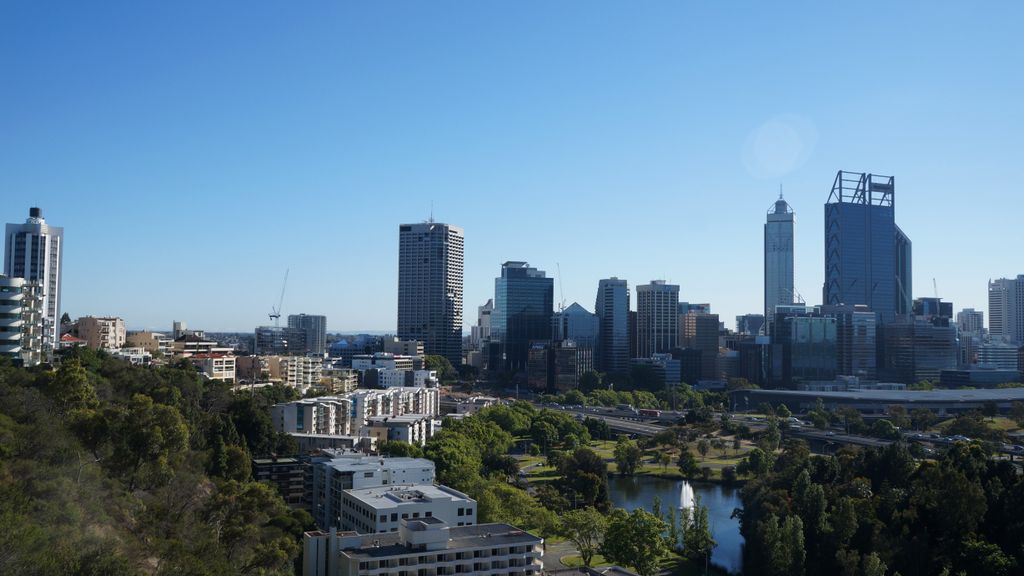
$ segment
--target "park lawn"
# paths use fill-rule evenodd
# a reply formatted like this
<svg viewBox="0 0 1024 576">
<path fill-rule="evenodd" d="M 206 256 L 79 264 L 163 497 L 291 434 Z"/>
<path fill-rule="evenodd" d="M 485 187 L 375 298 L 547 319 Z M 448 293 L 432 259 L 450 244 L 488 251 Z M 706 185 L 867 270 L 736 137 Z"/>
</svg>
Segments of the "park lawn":
<svg viewBox="0 0 1024 576">
<path fill-rule="evenodd" d="M 547 460 L 542 456 L 524 456 L 517 459 L 519 464 L 520 468 L 522 468 L 533 465 L 538 463 L 542 464 Z"/>
<path fill-rule="evenodd" d="M 561 563 L 565 566 L 571 568 L 581 567 L 583 564 L 581 556 L 577 555 L 570 555 L 562 558 Z M 600 554 L 595 554 L 591 559 L 591 567 L 605 567 L 613 565 Z"/>
</svg>

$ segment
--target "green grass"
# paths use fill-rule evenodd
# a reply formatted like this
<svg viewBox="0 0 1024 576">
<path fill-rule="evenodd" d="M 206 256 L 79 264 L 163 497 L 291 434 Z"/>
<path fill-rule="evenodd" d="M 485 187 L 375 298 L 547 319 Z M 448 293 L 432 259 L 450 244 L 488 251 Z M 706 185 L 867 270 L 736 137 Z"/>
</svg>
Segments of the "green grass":
<svg viewBox="0 0 1024 576">
<path fill-rule="evenodd" d="M 578 555 L 570 555 L 562 558 L 561 561 L 564 566 L 572 568 L 583 566 L 582 558 Z M 595 554 L 591 559 L 591 567 L 611 566 L 612 564 L 599 554 Z"/>
</svg>

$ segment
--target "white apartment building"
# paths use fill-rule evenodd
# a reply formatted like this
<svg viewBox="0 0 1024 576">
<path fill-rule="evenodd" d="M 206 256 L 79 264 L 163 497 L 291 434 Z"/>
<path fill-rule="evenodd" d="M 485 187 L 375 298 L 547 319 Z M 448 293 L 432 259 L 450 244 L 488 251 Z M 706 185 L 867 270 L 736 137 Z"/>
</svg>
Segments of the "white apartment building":
<svg viewBox="0 0 1024 576">
<path fill-rule="evenodd" d="M 312 387 L 320 384 L 323 370 L 323 363 L 322 358 L 301 356 L 280 357 L 280 370 L 284 385 L 296 388 L 303 392 Z"/>
<path fill-rule="evenodd" d="M 397 532 L 402 520 L 425 518 L 436 518 L 453 526 L 476 525 L 476 502 L 463 493 L 447 487 L 430 484 L 390 485 L 342 491 L 341 529 L 355 531 L 363 534 Z"/>
<path fill-rule="evenodd" d="M 407 414 L 402 416 L 386 417 L 371 417 L 367 419 L 367 425 L 363 428 L 364 435 L 375 438 L 378 442 L 385 441 L 399 441 L 422 446 L 435 434 L 435 417 L 418 414 Z"/>
<path fill-rule="evenodd" d="M 111 355 L 116 358 L 124 360 L 134 365 L 149 365 L 152 361 L 152 354 L 144 348 L 140 347 L 127 347 L 111 351 Z"/>
<path fill-rule="evenodd" d="M 126 342 L 126 330 L 124 320 L 118 317 L 100 317 L 86 316 L 78 319 L 78 336 L 85 341 L 87 346 L 94 349 L 112 350 L 122 348 Z"/>
<path fill-rule="evenodd" d="M 456 406 L 456 413 L 461 414 L 470 415 L 474 414 L 487 407 L 497 403 L 498 399 L 494 397 L 484 396 L 474 396 L 461 401 Z"/>
<path fill-rule="evenodd" d="M 347 490 L 359 490 L 378 486 L 407 485 L 424 485 L 433 484 L 435 477 L 435 466 L 432 461 L 421 458 L 367 456 L 355 454 L 313 459 L 312 466 L 312 494 L 311 511 L 318 526 L 325 528 L 332 527 L 338 528 L 342 525 L 342 508 L 343 493 Z"/>
<path fill-rule="evenodd" d="M 382 368 L 384 369 L 371 369 L 363 371 L 363 378 L 364 386 L 383 387 L 436 387 L 438 383 L 437 375 L 435 370 L 410 370 Z"/>
<path fill-rule="evenodd" d="M 235 382 L 236 368 L 235 357 L 229 354 L 221 353 L 199 353 L 191 355 L 190 359 L 206 378 L 213 380 L 220 380 L 233 383 Z"/>
<path fill-rule="evenodd" d="M 439 392 L 437 388 L 395 387 L 381 390 L 358 389 L 347 394 L 302 399 L 272 406 L 271 415 L 276 430 L 287 433 L 306 433 L 352 435 L 357 433 L 370 416 L 400 416 L 406 414 L 419 414 L 434 416 L 439 415 Z"/>
<path fill-rule="evenodd" d="M 361 535 L 351 532 L 308 532 L 304 534 L 303 576 L 405 576 L 475 574 L 491 576 L 532 575 L 543 573 L 543 539 L 508 524 L 487 524 L 471 526 L 453 527 L 435 517 L 402 520 L 396 533 Z"/>
</svg>

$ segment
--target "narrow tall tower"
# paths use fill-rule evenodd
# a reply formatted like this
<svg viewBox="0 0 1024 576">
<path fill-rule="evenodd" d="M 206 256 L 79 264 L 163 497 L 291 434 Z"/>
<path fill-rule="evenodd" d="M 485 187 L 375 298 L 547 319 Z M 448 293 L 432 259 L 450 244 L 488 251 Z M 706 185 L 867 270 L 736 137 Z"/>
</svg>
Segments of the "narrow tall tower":
<svg viewBox="0 0 1024 576">
<path fill-rule="evenodd" d="M 445 356 L 455 367 L 462 363 L 463 281 L 464 232 L 460 226 L 431 222 L 400 225 L 398 304 L 397 332 L 400 339 L 423 341 L 425 354 Z"/>
<path fill-rule="evenodd" d="M 59 329 L 62 271 L 63 228 L 48 225 L 43 217 L 41 208 L 32 207 L 28 218 L 24 224 L 6 224 L 6 247 L 4 257 L 4 272 L 8 277 L 24 278 L 27 282 L 37 284 L 42 320 L 41 343 L 43 356 L 49 359 L 59 340 Z"/>
<path fill-rule="evenodd" d="M 679 322 L 679 285 L 667 284 L 662 280 L 652 280 L 649 284 L 637 286 L 637 358 L 650 358 L 653 354 L 667 352 L 678 346 Z"/>
<path fill-rule="evenodd" d="M 766 324 L 774 319 L 775 306 L 793 304 L 795 299 L 794 272 L 794 255 L 795 213 L 784 199 L 780 190 L 779 198 L 769 210 L 764 228 L 764 311 Z"/>
<path fill-rule="evenodd" d="M 629 369 L 630 355 L 629 308 L 629 290 L 626 280 L 614 277 L 599 280 L 595 306 L 595 312 L 599 319 L 598 352 L 598 363 L 600 371 L 609 372 L 621 372 Z"/>
</svg>

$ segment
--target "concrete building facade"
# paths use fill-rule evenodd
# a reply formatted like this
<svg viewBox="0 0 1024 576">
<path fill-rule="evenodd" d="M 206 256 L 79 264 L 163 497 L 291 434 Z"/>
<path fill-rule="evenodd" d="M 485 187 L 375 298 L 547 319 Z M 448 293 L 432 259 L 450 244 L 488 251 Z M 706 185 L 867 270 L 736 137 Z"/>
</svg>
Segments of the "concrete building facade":
<svg viewBox="0 0 1024 576">
<path fill-rule="evenodd" d="M 425 354 L 445 356 L 454 366 L 461 365 L 462 358 L 463 284 L 464 232 L 460 227 L 431 221 L 417 224 L 402 224 L 399 228 L 399 266 L 397 335 L 399 339 L 423 341 Z"/>
<path fill-rule="evenodd" d="M 774 313 L 775 306 L 792 304 L 795 300 L 794 267 L 795 214 L 780 192 L 779 198 L 769 210 L 764 228 L 764 318 L 769 319 Z"/>
<path fill-rule="evenodd" d="M 664 280 L 652 280 L 649 284 L 637 286 L 637 345 L 636 358 L 649 358 L 654 354 L 667 352 L 678 346 L 679 328 L 678 308 L 679 304 L 679 285 L 666 284 Z"/>
<path fill-rule="evenodd" d="M 22 224 L 7 223 L 5 237 L 4 267 L 3 274 L 11 278 L 23 278 L 29 283 L 37 285 L 39 298 L 41 346 L 43 356 L 50 361 L 53 352 L 58 346 L 60 336 L 61 292 L 62 280 L 63 228 L 47 225 L 40 208 L 32 207 L 29 211 L 29 218 Z"/>
<path fill-rule="evenodd" d="M 121 348 L 125 345 L 127 336 L 124 320 L 118 317 L 100 317 L 86 316 L 78 319 L 78 336 L 85 341 L 87 346 L 94 349 L 112 350 Z"/>
</svg>

